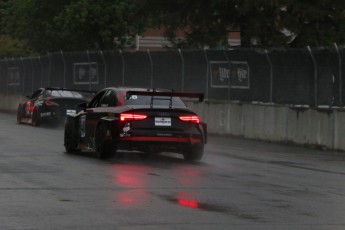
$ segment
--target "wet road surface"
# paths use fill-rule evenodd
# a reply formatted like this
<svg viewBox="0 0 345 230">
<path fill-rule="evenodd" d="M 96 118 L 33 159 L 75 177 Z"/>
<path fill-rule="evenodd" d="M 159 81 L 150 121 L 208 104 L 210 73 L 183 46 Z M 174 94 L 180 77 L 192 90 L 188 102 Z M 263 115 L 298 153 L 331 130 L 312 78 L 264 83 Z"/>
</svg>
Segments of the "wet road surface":
<svg viewBox="0 0 345 230">
<path fill-rule="evenodd" d="M 81 154 L 66 154 L 63 147 L 63 127 L 55 128 L 49 125 L 38 127 L 16 124 L 14 114 L 0 113 L 0 229 L 241 229 L 345 229 L 345 154 L 235 138 L 210 136 L 204 157 L 200 163 L 186 163 L 180 155 L 166 154 L 145 158 L 140 153 L 122 152 L 109 160 L 99 160 L 87 153 Z"/>
</svg>

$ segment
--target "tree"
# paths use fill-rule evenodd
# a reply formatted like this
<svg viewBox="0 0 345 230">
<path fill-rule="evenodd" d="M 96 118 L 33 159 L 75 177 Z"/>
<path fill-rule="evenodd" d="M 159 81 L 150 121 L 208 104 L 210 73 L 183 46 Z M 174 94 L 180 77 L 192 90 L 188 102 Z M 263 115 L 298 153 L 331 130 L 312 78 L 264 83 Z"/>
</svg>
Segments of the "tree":
<svg viewBox="0 0 345 230">
<path fill-rule="evenodd" d="M 290 38 L 290 36 L 285 35 L 282 31 L 281 24 L 279 24 L 279 20 L 281 11 L 280 9 L 281 5 L 276 1 L 258 0 L 254 1 L 246 0 L 238 1 L 237 8 L 237 12 L 236 23 L 239 27 L 241 32 L 241 42 L 242 46 L 246 47 L 259 46 L 263 47 L 286 46 Z"/>
<path fill-rule="evenodd" d="M 305 47 L 306 45 L 317 46 L 329 45 L 335 42 L 342 44 L 345 42 L 345 13 L 343 0 L 321 0 L 316 2 L 308 0 L 209 0 L 202 1 L 192 0 L 187 1 L 179 0 L 167 0 L 163 1 L 155 0 L 148 0 L 150 4 L 156 6 L 153 10 L 154 16 L 158 21 L 155 26 L 161 26 L 166 28 L 166 34 L 169 39 L 181 47 L 202 48 L 206 46 L 215 47 L 227 43 L 227 35 L 230 30 L 238 27 L 241 33 L 241 41 L 243 47 L 271 47 L 282 46 Z M 186 38 L 185 40 L 179 40 L 177 34 L 180 30 L 184 31 Z"/>
<path fill-rule="evenodd" d="M 146 1 L 142 0 L 100 0 L 96 1 L 90 0 L 58 0 L 54 1 L 38 0 L 0 0 L 3 5 L 3 9 L 1 13 L 1 34 L 7 35 L 18 40 L 23 41 L 28 45 L 28 48 L 39 53 L 44 53 L 64 50 L 68 51 L 77 50 L 113 49 L 122 48 L 137 34 L 143 32 L 146 22 L 146 14 L 143 9 Z"/>
<path fill-rule="evenodd" d="M 345 6 L 342 0 L 320 0 L 316 2 L 309 0 L 201 0 L 96 0 L 57 0 L 53 1 L 39 0 L 0 0 L 0 33 L 8 47 L 13 46 L 13 50 L 27 49 L 22 54 L 41 54 L 62 50 L 67 51 L 105 49 L 122 49 L 129 46 L 136 35 L 140 35 L 146 28 L 153 27 L 164 28 L 166 37 L 172 41 L 176 48 L 189 48 L 196 49 L 208 47 L 212 48 L 227 47 L 228 41 L 228 33 L 235 29 L 241 32 L 242 47 L 270 47 L 285 46 L 289 47 L 322 46 L 330 45 L 336 42 L 340 45 L 345 44 Z"/>
<path fill-rule="evenodd" d="M 312 46 L 324 46 L 331 45 L 335 42 L 343 45 L 345 41 L 345 6 L 343 0 L 326 0 L 310 1 L 286 0 L 281 15 L 281 25 L 287 28 L 295 35 L 295 39 L 290 44 L 290 46 L 297 47 L 301 47 L 309 45 Z"/>
<path fill-rule="evenodd" d="M 54 19 L 60 28 L 61 34 L 60 33 L 61 40 L 66 42 L 64 48 L 68 50 L 95 49 L 115 49 L 125 47 L 135 36 L 143 31 L 145 27 L 146 17 L 145 12 L 142 10 L 146 2 L 142 0 L 113 0 L 115 1 L 101 0 L 96 1 L 92 0 L 81 0 L 77 1 L 73 1 L 65 7 L 65 9 Z"/>
<path fill-rule="evenodd" d="M 166 29 L 166 35 L 178 48 L 203 48 L 207 46 L 212 47 L 222 46 L 227 43 L 227 38 L 229 31 L 233 29 L 236 9 L 234 0 L 210 0 L 206 1 L 192 0 L 187 1 L 179 0 L 167 0 L 163 1 L 157 0 L 148 0 L 151 10 L 153 20 L 151 25 L 157 27 L 162 27 Z M 179 38 L 178 33 L 182 32 L 184 39 Z"/>
<path fill-rule="evenodd" d="M 15 57 L 28 56 L 32 54 L 32 52 L 27 48 L 27 44 L 23 41 L 22 41 L 15 39 L 12 38 L 6 35 L 0 35 L 0 58 L 11 57 Z"/>
<path fill-rule="evenodd" d="M 53 1 L 37 0 L 12 0 L 10 1 L 5 1 L 1 21 L 2 34 L 7 35 L 18 40 L 24 41 L 27 45 L 29 49 L 39 53 L 45 53 L 49 51 L 58 49 L 60 44 L 58 28 L 54 25 L 54 17 L 62 11 L 63 7 L 70 0 L 57 0 Z"/>
</svg>

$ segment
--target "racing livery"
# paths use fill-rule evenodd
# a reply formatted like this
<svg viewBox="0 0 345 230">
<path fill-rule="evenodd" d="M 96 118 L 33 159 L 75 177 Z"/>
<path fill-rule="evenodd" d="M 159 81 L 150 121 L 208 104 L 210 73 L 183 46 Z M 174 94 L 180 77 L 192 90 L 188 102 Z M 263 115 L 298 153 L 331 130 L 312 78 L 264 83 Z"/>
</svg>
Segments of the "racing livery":
<svg viewBox="0 0 345 230">
<path fill-rule="evenodd" d="M 186 106 L 180 97 L 194 97 L 199 98 L 199 102 L 203 100 L 203 94 L 185 93 L 176 93 L 171 91 L 137 88 L 105 88 L 95 95 L 95 97 L 89 103 L 80 104 L 83 110 L 75 115 L 68 116 L 65 127 L 64 138 L 64 145 L 67 153 L 83 150 L 90 150 L 96 153 L 97 157 L 104 158 L 108 157 L 115 153 L 117 149 L 124 150 L 132 150 L 144 152 L 148 154 L 162 152 L 174 152 L 182 154 L 186 160 L 196 161 L 202 159 L 207 136 L 207 125 L 200 121 L 199 116 L 188 108 Z"/>
<path fill-rule="evenodd" d="M 49 120 L 63 120 L 68 115 L 74 114 L 82 110 L 78 106 L 78 104 L 88 102 L 94 96 L 94 92 L 88 91 L 67 89 L 63 88 L 46 87 L 37 89 L 31 96 L 27 96 L 28 100 L 26 102 L 18 104 L 17 117 L 17 124 L 26 123 L 30 124 L 34 126 L 39 126 L 43 122 Z"/>
</svg>

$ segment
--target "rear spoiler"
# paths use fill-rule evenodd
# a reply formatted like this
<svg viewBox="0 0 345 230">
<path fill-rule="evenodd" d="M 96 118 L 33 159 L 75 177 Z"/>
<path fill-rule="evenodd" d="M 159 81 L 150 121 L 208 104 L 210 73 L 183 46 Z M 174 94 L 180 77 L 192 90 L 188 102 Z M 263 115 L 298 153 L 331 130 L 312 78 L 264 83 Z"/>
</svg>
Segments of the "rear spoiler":
<svg viewBox="0 0 345 230">
<path fill-rule="evenodd" d="M 128 100 L 132 95 L 136 95 L 151 96 L 151 97 L 158 96 L 164 96 L 172 98 L 172 97 L 176 97 L 193 98 L 198 98 L 199 102 L 202 102 L 204 99 L 204 95 L 201 93 L 177 93 L 172 91 L 170 92 L 158 92 L 154 90 L 152 91 L 127 91 L 126 96 L 126 100 Z"/>
</svg>

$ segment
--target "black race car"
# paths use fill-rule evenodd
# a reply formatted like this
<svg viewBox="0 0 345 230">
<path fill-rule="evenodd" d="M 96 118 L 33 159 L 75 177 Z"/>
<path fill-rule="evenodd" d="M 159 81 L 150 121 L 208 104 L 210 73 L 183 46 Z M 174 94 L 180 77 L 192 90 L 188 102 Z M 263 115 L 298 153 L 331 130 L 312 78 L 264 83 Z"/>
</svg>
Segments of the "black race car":
<svg viewBox="0 0 345 230">
<path fill-rule="evenodd" d="M 81 104 L 83 110 L 75 115 L 68 116 L 65 127 L 64 138 L 64 145 L 67 153 L 71 153 L 76 151 L 85 150 L 96 153 L 97 157 L 104 158 L 108 157 L 115 153 L 117 149 L 141 151 L 147 153 L 172 152 L 181 153 L 186 160 L 196 161 L 202 159 L 207 136 L 207 124 L 200 122 L 199 116 L 188 108 L 186 106 L 180 97 L 195 97 L 202 101 L 203 99 L 203 94 L 186 93 L 176 93 L 169 91 L 151 89 L 133 88 L 106 88 L 97 93 L 93 99 L 88 103 Z"/>
<path fill-rule="evenodd" d="M 62 120 L 68 115 L 77 113 L 82 109 L 77 106 L 82 103 L 89 102 L 95 94 L 94 92 L 88 91 L 59 88 L 45 87 L 47 88 L 41 88 L 35 91 L 31 96 L 27 96 L 28 100 L 25 102 L 19 104 L 17 112 L 17 123 L 28 123 L 34 126 L 38 126 L 43 122 L 49 120 Z"/>
</svg>

